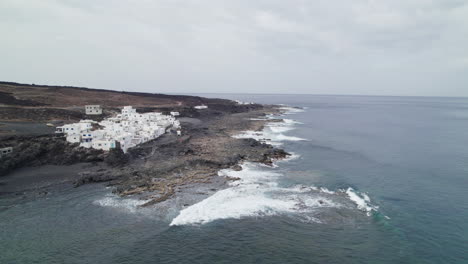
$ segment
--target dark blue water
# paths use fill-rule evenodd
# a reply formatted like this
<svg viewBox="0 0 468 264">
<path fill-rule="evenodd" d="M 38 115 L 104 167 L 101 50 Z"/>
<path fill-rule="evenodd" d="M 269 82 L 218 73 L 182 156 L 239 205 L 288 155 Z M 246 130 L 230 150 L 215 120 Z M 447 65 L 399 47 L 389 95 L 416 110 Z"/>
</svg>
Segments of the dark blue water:
<svg viewBox="0 0 468 264">
<path fill-rule="evenodd" d="M 297 159 L 281 163 L 277 169 L 261 168 L 256 170 L 277 173 L 276 182 L 282 190 L 264 192 L 235 209 L 239 212 L 250 210 L 252 204 L 261 203 L 263 198 L 273 198 L 272 204 L 287 203 L 296 196 L 330 199 L 342 206 L 304 208 L 308 212 L 281 212 L 275 207 L 263 214 L 247 214 L 238 218 L 218 219 L 205 224 L 168 226 L 178 215 L 180 209 L 169 209 L 163 213 L 146 209 L 140 211 L 132 206 L 133 201 L 113 205 L 109 191 L 100 186 L 87 186 L 33 201 L 0 200 L 0 250 L 0 263 L 468 263 L 468 98 L 445 98 L 271 95 L 209 95 L 265 103 L 280 103 L 307 108 L 305 112 L 287 116 L 303 123 L 283 134 L 306 139 L 308 141 L 282 141 L 282 147 L 299 155 Z M 342 194 L 329 195 L 313 193 L 278 195 L 282 192 L 290 192 L 294 186 L 316 186 L 335 191 L 351 187 L 358 193 L 366 193 L 378 209 L 367 215 Z M 223 200 L 211 199 L 214 216 L 226 214 L 233 209 L 222 206 L 241 196 Z M 244 193 L 248 197 L 252 194 L 250 190 Z"/>
</svg>

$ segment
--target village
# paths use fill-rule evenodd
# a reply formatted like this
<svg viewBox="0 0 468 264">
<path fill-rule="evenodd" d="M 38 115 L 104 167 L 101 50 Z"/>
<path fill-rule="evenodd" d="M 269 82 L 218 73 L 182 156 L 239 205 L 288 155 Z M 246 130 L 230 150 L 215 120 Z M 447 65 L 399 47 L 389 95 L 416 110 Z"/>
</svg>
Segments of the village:
<svg viewBox="0 0 468 264">
<path fill-rule="evenodd" d="M 106 151 L 115 148 L 119 148 L 126 152 L 130 148 L 157 138 L 167 132 L 173 131 L 180 136 L 181 132 L 180 122 L 175 117 L 179 116 L 179 112 L 171 112 L 169 116 L 157 112 L 143 113 L 139 113 L 131 106 L 124 106 L 120 114 L 114 117 L 108 118 L 100 122 L 89 120 L 82 120 L 77 123 L 67 124 L 56 128 L 56 133 L 63 134 L 66 136 L 66 140 L 71 143 L 79 143 L 81 147 L 99 149 Z M 102 108 L 98 105 L 90 105 L 85 107 L 86 115 L 98 115 L 102 114 Z"/>
<path fill-rule="evenodd" d="M 74 143 L 79 143 L 80 147 L 98 149 L 106 151 L 116 148 L 121 149 L 126 153 L 128 149 L 157 138 L 168 132 L 172 132 L 181 137 L 181 126 L 179 120 L 175 119 L 181 114 L 173 110 L 168 116 L 158 112 L 140 113 L 132 106 L 124 106 L 120 113 L 113 117 L 105 119 L 99 122 L 89 119 L 80 120 L 79 122 L 59 126 L 55 128 L 55 133 L 64 135 L 67 142 Z M 84 111 L 87 116 L 99 116 L 103 114 L 103 108 L 99 105 L 85 105 Z M 14 147 L 10 146 L 0 147 L 0 159 L 14 153 Z M 203 104 L 192 107 L 195 109 L 200 110 L 205 110 L 209 107 Z M 47 123 L 47 126 L 55 126 L 51 123 Z"/>
</svg>

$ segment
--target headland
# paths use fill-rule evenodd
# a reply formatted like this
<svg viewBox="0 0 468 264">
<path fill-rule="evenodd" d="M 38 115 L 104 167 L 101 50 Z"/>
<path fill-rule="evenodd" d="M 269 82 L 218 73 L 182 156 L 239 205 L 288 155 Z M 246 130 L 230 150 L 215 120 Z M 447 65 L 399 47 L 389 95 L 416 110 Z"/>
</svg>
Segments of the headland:
<svg viewBox="0 0 468 264">
<path fill-rule="evenodd" d="M 112 188 L 113 192 L 121 196 L 130 196 L 137 195 L 146 201 L 142 206 L 149 206 L 163 201 L 176 195 L 180 187 L 192 184 L 208 184 L 216 177 L 219 170 L 228 168 L 241 169 L 239 164 L 245 161 L 258 162 L 271 165 L 274 160 L 286 157 L 289 153 L 254 139 L 232 137 L 244 131 L 261 131 L 267 121 L 261 118 L 267 115 L 281 113 L 281 108 L 273 105 L 245 104 L 229 100 L 189 96 L 126 92 L 73 87 L 29 85 L 13 83 L 0 82 L 0 148 L 12 148 L 12 152 L 0 158 L 0 195 L 40 195 L 45 196 L 57 186 L 67 185 L 77 187 L 82 185 L 103 182 Z M 157 138 L 131 148 L 124 152 L 118 148 L 107 151 L 99 149 L 85 148 L 76 143 L 67 142 L 63 135 L 55 134 L 55 127 L 76 122 L 83 119 L 90 119 L 98 121 L 117 115 L 121 108 L 128 105 L 135 107 L 139 113 L 156 112 L 166 114 L 173 112 L 181 113 L 176 119 L 180 122 L 182 134 L 167 132 Z M 98 115 L 88 115 L 85 109 L 85 105 L 99 105 L 103 111 Z M 237 179 L 224 178 L 225 182 Z M 207 107 L 198 109 L 199 104 Z"/>
</svg>

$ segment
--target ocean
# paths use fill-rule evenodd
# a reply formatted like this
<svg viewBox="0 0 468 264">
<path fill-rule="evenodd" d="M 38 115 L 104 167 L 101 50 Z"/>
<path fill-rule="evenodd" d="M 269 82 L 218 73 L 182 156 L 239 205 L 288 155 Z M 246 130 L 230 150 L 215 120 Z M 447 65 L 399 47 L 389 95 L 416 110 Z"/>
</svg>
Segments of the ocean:
<svg viewBox="0 0 468 264">
<path fill-rule="evenodd" d="M 0 263 L 438 263 L 468 263 L 468 98 L 343 96 L 203 94 L 207 96 L 300 107 L 282 116 L 285 122 L 271 124 L 259 135 L 248 132 L 237 136 L 262 139 L 293 154 L 288 160 L 276 162 L 274 167 L 250 163 L 243 164 L 243 171 L 222 170 L 220 176 L 237 176 L 240 180 L 194 204 L 183 207 L 137 208 L 141 201 L 116 197 L 103 185 L 88 185 L 51 194 L 44 198 L 29 200 L 14 197 L 0 198 Z"/>
</svg>

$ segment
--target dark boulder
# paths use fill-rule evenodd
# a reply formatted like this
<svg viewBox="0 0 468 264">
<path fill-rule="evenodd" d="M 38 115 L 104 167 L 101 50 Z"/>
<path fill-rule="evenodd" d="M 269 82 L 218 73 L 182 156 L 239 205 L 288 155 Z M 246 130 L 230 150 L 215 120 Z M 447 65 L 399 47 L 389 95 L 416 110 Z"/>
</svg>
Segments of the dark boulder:
<svg viewBox="0 0 468 264">
<path fill-rule="evenodd" d="M 13 147 L 13 153 L 7 156 L 0 158 L 0 176 L 2 176 L 17 168 L 28 166 L 53 165 L 69 165 L 84 162 L 98 162 L 104 160 L 105 154 L 102 150 L 90 149 L 79 147 L 79 145 L 66 142 L 63 137 L 52 135 L 47 135 L 43 136 L 12 136 L 1 140 L 0 146 L 9 146 Z"/>
<path fill-rule="evenodd" d="M 111 149 L 108 154 L 105 158 L 104 161 L 110 166 L 115 167 L 122 166 L 128 163 L 129 159 L 129 156 L 124 153 L 121 148 L 114 148 L 116 149 Z"/>
</svg>

